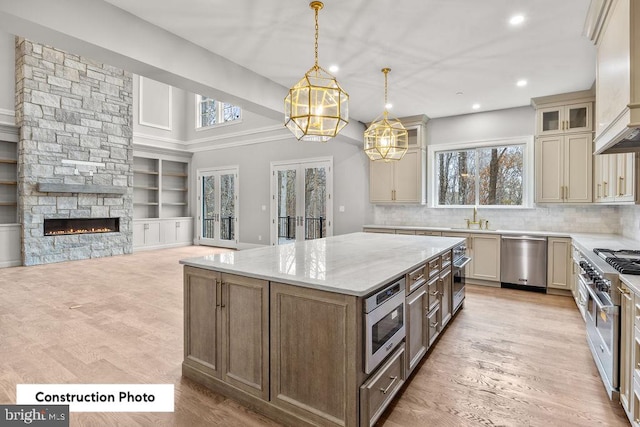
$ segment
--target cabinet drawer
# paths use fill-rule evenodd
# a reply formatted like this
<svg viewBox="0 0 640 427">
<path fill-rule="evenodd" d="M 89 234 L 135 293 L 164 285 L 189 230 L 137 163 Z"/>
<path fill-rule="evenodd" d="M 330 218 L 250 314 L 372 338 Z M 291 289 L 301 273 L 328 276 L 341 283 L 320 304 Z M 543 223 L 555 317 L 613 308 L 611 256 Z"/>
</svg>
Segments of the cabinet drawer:
<svg viewBox="0 0 640 427">
<path fill-rule="evenodd" d="M 428 278 L 430 278 L 438 274 L 440 269 L 440 258 L 438 257 L 427 262 L 427 272 Z"/>
<path fill-rule="evenodd" d="M 450 251 L 448 251 L 441 256 L 441 268 L 443 269 L 450 265 L 451 264 L 452 256 L 452 252 Z"/>
<path fill-rule="evenodd" d="M 439 297 L 440 293 L 438 285 L 441 279 L 437 276 L 431 280 L 427 285 L 428 299 L 428 306 L 427 311 L 430 312 L 435 306 L 439 301 Z"/>
<path fill-rule="evenodd" d="M 405 356 L 404 358 L 405 348 L 404 343 L 402 343 L 385 364 L 364 384 L 360 388 L 360 414 L 361 426 L 373 426 L 403 384 L 405 379 Z"/>
<path fill-rule="evenodd" d="M 440 307 L 439 305 L 427 315 L 428 344 L 430 348 L 440 333 L 441 329 L 440 318 Z"/>
<path fill-rule="evenodd" d="M 409 294 L 426 282 L 425 277 L 426 265 L 422 265 L 417 269 L 407 274 L 406 287 L 406 291 L 407 295 Z"/>
</svg>

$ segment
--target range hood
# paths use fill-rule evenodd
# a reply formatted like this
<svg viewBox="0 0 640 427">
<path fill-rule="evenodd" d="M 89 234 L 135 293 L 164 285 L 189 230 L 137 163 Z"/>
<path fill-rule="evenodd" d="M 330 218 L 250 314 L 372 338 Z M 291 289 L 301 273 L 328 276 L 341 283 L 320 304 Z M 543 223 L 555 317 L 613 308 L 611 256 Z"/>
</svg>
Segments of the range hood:
<svg viewBox="0 0 640 427">
<path fill-rule="evenodd" d="M 595 126 L 595 154 L 606 154 L 640 152 L 640 30 L 640 0 L 592 0 L 585 28 L 585 32 L 597 46 L 597 56 Z"/>
</svg>

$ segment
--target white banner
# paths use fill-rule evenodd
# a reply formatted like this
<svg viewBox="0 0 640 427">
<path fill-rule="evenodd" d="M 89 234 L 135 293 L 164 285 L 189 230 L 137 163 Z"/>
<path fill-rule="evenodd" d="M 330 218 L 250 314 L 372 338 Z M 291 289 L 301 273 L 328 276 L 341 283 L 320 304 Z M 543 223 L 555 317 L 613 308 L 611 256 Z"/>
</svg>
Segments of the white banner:
<svg viewBox="0 0 640 427">
<path fill-rule="evenodd" d="M 174 384 L 18 384 L 16 388 L 17 398 L 16 404 L 55 405 L 69 405 L 69 412 L 174 412 Z"/>
</svg>

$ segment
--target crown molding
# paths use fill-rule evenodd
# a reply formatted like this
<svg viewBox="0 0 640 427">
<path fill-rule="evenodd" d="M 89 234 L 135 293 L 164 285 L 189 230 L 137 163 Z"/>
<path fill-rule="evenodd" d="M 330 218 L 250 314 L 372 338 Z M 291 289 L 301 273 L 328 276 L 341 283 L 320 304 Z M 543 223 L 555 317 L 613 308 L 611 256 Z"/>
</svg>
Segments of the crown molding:
<svg viewBox="0 0 640 427">
<path fill-rule="evenodd" d="M 224 141 L 224 140 L 235 139 L 243 137 L 248 136 L 281 130 L 282 129 L 286 129 L 284 125 L 280 124 L 281 125 L 274 125 L 261 127 L 253 129 L 244 130 L 236 132 L 232 132 L 219 135 L 210 136 L 191 140 L 184 142 L 188 145 L 196 145 L 204 143 Z"/>
</svg>

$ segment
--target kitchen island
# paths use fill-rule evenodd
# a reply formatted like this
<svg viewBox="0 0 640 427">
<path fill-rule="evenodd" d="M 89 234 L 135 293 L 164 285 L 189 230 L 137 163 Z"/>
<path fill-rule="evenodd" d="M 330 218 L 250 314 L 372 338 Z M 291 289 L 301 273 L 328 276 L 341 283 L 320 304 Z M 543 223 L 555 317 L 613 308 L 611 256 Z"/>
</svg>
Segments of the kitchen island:
<svg viewBox="0 0 640 427">
<path fill-rule="evenodd" d="M 364 373 L 365 341 L 364 299 L 394 281 L 406 278 L 407 296 L 423 282 L 421 289 L 427 287 L 428 266 L 440 265 L 441 259 L 450 261 L 452 248 L 465 240 L 458 238 L 353 233 L 334 237 L 184 260 L 184 299 L 185 321 L 183 375 L 288 425 L 369 425 L 377 419 L 410 373 L 408 361 L 415 367 L 416 357 L 409 357 L 410 348 L 420 349 L 419 343 L 403 343 L 390 350 L 390 355 L 370 374 Z M 403 309 L 407 329 L 407 339 L 423 329 L 425 316 L 418 316 L 414 324 L 414 333 L 410 334 L 412 316 Z"/>
</svg>

